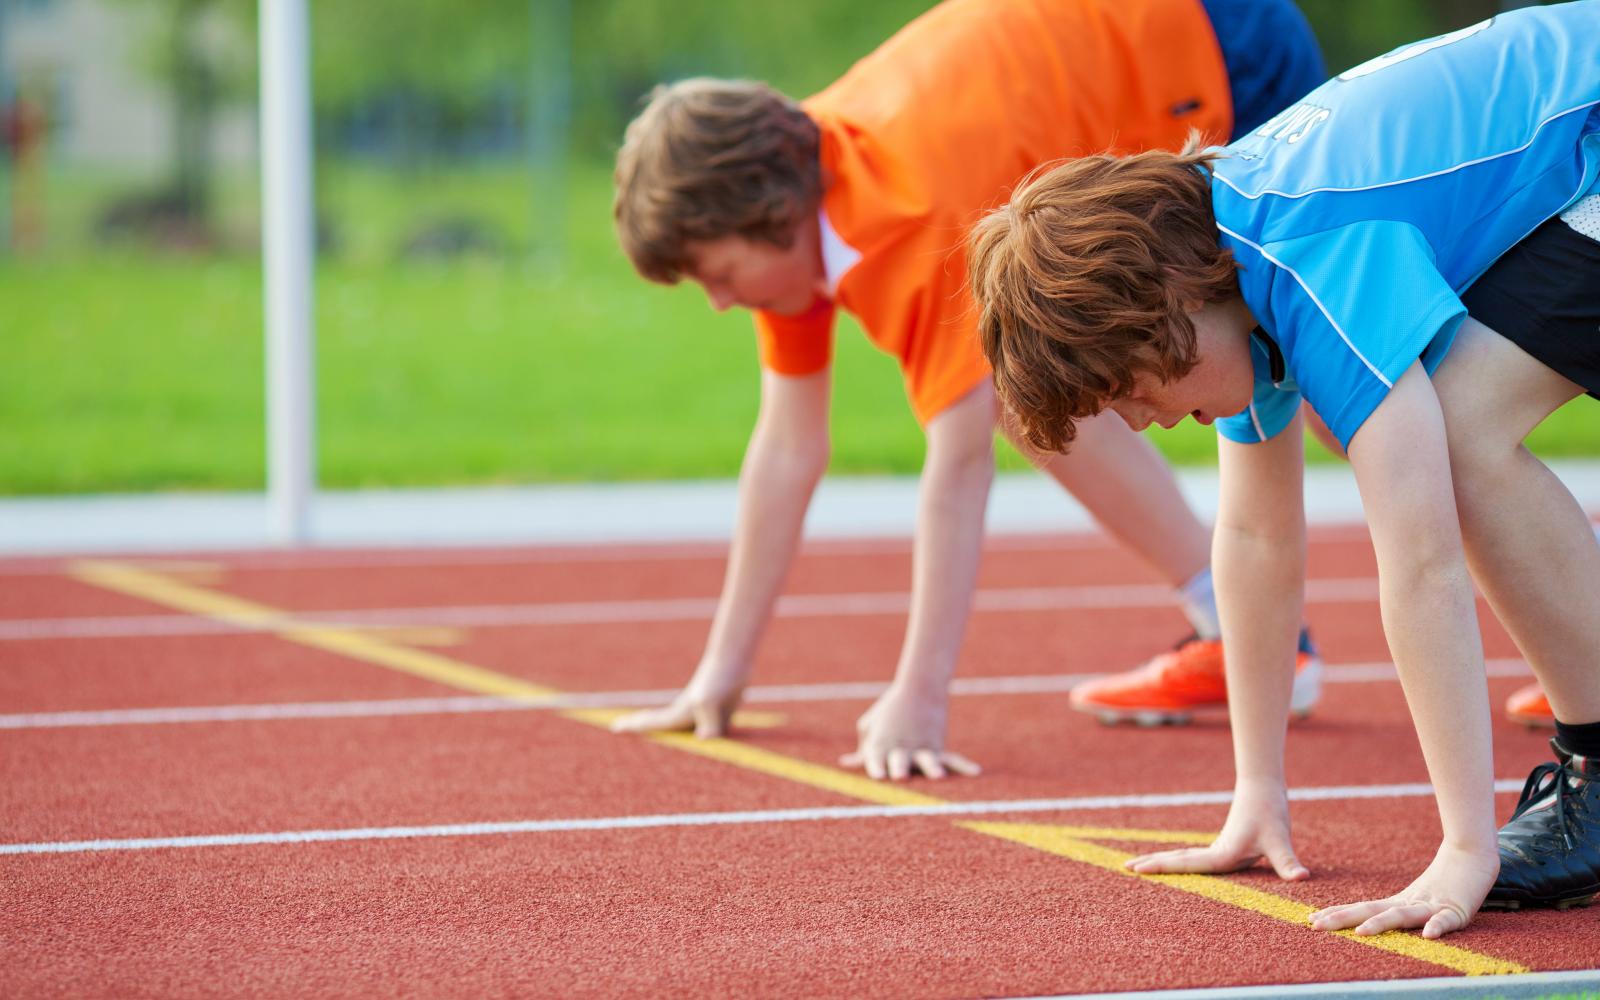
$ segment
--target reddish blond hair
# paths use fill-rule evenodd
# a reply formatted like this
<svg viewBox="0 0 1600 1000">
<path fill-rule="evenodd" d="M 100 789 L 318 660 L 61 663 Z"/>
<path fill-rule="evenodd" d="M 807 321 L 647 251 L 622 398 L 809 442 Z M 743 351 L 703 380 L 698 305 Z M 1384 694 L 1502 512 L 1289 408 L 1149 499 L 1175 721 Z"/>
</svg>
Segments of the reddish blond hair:
<svg viewBox="0 0 1600 1000">
<path fill-rule="evenodd" d="M 1191 309 L 1239 294 L 1233 255 L 1219 246 L 1209 189 L 1210 164 L 1218 154 L 1198 151 L 1193 138 L 1182 152 L 1151 151 L 1125 157 L 1099 155 L 1073 160 L 1033 175 L 1014 191 L 1008 204 L 981 219 L 969 237 L 967 265 L 979 310 L 982 348 L 993 369 L 997 394 L 1016 417 L 1021 433 L 1033 446 L 1048 452 L 1065 450 L 1076 435 L 1075 421 L 1095 414 L 1131 391 L 1140 375 L 1153 375 L 1164 383 L 1185 376 L 1198 361 Z"/>
<path fill-rule="evenodd" d="M 671 284 L 693 268 L 687 245 L 733 235 L 790 247 L 799 222 L 816 211 L 821 195 L 820 130 L 796 103 L 761 82 L 696 78 L 653 89 L 646 107 L 629 125 L 616 161 L 614 218 L 621 245 L 637 270 L 650 280 Z"/>
</svg>

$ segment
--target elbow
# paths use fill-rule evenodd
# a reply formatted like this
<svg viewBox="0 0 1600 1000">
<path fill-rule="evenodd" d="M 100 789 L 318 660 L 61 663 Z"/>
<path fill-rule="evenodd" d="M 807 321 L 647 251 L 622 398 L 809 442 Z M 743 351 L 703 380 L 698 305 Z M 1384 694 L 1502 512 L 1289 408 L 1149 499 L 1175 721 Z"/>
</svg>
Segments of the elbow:
<svg viewBox="0 0 1600 1000">
<path fill-rule="evenodd" d="M 795 469 L 793 474 L 809 488 L 814 488 L 825 475 L 831 456 L 828 443 L 824 441 L 819 444 L 802 450 L 794 456 Z"/>
<path fill-rule="evenodd" d="M 761 459 L 760 464 L 774 471 L 786 482 L 795 488 L 812 489 L 819 483 L 826 471 L 831 457 L 829 440 L 826 434 L 768 434 L 762 436 L 757 451 Z"/>
<path fill-rule="evenodd" d="M 826 441 L 790 445 L 781 449 L 775 457 L 783 472 L 783 477 L 794 486 L 806 489 L 814 489 L 826 472 L 830 459 L 829 447 Z"/>
<path fill-rule="evenodd" d="M 995 457 L 992 446 L 963 456 L 950 464 L 949 472 L 955 478 L 964 482 L 978 482 L 987 483 L 993 479 L 995 467 Z"/>
<path fill-rule="evenodd" d="M 1216 524 L 1212 540 L 1211 561 L 1221 587 L 1223 581 L 1239 584 L 1264 586 L 1284 594 L 1298 594 L 1303 592 L 1307 560 L 1304 520 L 1297 523 L 1285 522 L 1272 528 L 1259 525 L 1234 525 L 1221 520 Z"/>
<path fill-rule="evenodd" d="M 1280 516 L 1282 511 L 1272 516 L 1254 520 L 1239 520 L 1225 516 L 1219 516 L 1214 528 L 1214 544 L 1242 551 L 1253 551 L 1281 555 L 1303 553 L 1306 543 L 1306 530 L 1304 516 Z"/>
<path fill-rule="evenodd" d="M 925 472 L 943 481 L 964 483 L 987 482 L 993 477 L 995 464 L 994 442 L 992 432 L 953 443 L 946 439 L 930 445 L 925 464 Z"/>
<path fill-rule="evenodd" d="M 1410 596 L 1429 601 L 1447 599 L 1447 595 L 1453 595 L 1458 599 L 1472 600 L 1472 582 L 1461 546 L 1441 545 L 1419 547 L 1387 566 L 1380 564 L 1380 585 L 1384 593 L 1396 596 Z"/>
</svg>

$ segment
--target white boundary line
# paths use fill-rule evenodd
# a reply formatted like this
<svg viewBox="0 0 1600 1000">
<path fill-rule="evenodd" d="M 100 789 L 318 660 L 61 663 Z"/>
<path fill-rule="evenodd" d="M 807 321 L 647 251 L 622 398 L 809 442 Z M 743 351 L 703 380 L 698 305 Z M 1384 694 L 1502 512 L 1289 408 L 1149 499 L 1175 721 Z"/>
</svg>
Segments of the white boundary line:
<svg viewBox="0 0 1600 1000">
<path fill-rule="evenodd" d="M 1336 1000 L 1397 996 L 1416 997 L 1437 996 L 1451 998 L 1528 998 L 1552 996 L 1570 996 L 1578 988 L 1600 989 L 1600 970 L 1573 970 L 1466 978 L 1460 976 L 1255 986 L 1059 995 L 1035 1000 L 1150 1000 L 1249 1000 L 1284 997 L 1299 1000 Z"/>
<path fill-rule="evenodd" d="M 137 564 L 148 562 L 215 562 L 233 570 L 258 572 L 339 569 L 480 566 L 531 566 L 624 562 L 653 562 L 725 560 L 729 547 L 727 541 L 588 543 L 560 545 L 516 543 L 512 545 L 442 548 L 314 548 L 291 552 L 262 549 L 226 550 L 188 550 L 166 557 L 145 552 L 96 554 L 96 558 L 115 558 Z M 1063 552 L 1121 549 L 1114 540 L 1092 529 L 1024 533 L 991 533 L 983 540 L 984 553 Z M 911 555 L 912 543 L 908 536 L 852 539 L 806 538 L 798 555 L 804 559 Z M 0 558 L 0 576 L 59 575 L 68 556 L 26 555 Z M 1369 533 L 1364 521 L 1311 524 L 1310 543 L 1313 547 L 1368 540 Z"/>
<path fill-rule="evenodd" d="M 374 827 L 229 834 L 0 844 L 0 855 L 66 853 L 427 838 L 772 823 L 1126 809 L 1140 809 L 1229 804 L 1233 796 L 1230 791 L 948 803 L 932 805 L 866 805 L 744 811 L 384 827 Z M 1362 799 L 1423 797 L 1434 794 L 1428 783 L 1365 786 L 1329 786 L 1289 790 L 1291 801 L 1341 801 Z M 1496 792 L 1518 791 L 1524 785 L 1520 779 L 1496 780 Z"/>
<path fill-rule="evenodd" d="M 679 692 L 676 688 L 564 694 L 543 699 L 511 699 L 482 696 L 95 710 L 0 715 L 0 730 L 192 723 L 425 715 L 606 707 L 645 707 L 670 702 Z M 745 691 L 745 701 L 754 705 L 849 700 L 872 700 L 888 688 L 885 682 L 847 682 L 837 683 L 756 686 Z M 1075 674 L 958 678 L 951 683 L 952 695 L 979 696 L 1064 693 L 1083 681 L 1100 674 Z M 1392 664 L 1383 662 L 1325 665 L 1323 681 L 1328 684 L 1391 682 L 1398 680 Z M 1527 663 L 1517 659 L 1487 660 L 1487 674 L 1492 677 L 1531 676 Z"/>
<path fill-rule="evenodd" d="M 523 627 L 711 620 L 717 605 L 716 597 L 359 609 L 288 613 L 255 629 L 191 615 L 156 614 L 127 616 L 0 620 L 0 641 L 186 636 L 275 631 L 290 625 L 328 625 L 356 629 L 435 626 L 458 627 Z M 1177 608 L 1173 589 L 1163 584 L 1114 584 L 1054 587 L 983 589 L 973 594 L 974 613 Z M 908 614 L 911 594 L 902 591 L 790 595 L 778 598 L 776 615 L 791 618 Z M 1375 577 L 1316 579 L 1307 582 L 1307 603 L 1366 603 L 1378 600 L 1378 583 Z"/>
</svg>

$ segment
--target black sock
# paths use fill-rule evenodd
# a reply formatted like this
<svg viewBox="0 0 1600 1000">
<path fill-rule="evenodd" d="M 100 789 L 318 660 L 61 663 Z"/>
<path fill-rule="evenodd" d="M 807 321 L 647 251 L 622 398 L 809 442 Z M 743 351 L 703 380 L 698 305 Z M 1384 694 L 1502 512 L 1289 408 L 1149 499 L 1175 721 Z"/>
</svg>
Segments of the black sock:
<svg viewBox="0 0 1600 1000">
<path fill-rule="evenodd" d="M 1555 722 L 1557 738 L 1563 747 L 1572 753 L 1593 759 L 1600 758 L 1600 721 L 1584 724 L 1573 724 L 1563 723 L 1558 718 Z"/>
</svg>

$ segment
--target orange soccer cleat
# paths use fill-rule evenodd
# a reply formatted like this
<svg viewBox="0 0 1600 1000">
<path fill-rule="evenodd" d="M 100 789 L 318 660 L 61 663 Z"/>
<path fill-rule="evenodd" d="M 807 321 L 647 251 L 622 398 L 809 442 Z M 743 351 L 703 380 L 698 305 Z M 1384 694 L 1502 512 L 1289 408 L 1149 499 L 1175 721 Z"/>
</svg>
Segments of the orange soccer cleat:
<svg viewBox="0 0 1600 1000">
<path fill-rule="evenodd" d="M 1207 640 L 1191 635 L 1170 651 L 1133 670 L 1088 681 L 1074 687 L 1069 694 L 1072 708 L 1094 714 L 1107 725 L 1129 720 L 1145 726 L 1188 723 L 1196 710 L 1225 710 L 1227 703 L 1223 653 L 1221 640 Z M 1298 718 L 1308 715 L 1320 696 L 1321 663 L 1306 631 L 1302 629 L 1296 660 L 1296 672 L 1290 709 Z"/>
<path fill-rule="evenodd" d="M 1552 709 L 1542 688 L 1537 682 L 1518 689 L 1509 696 L 1505 704 L 1506 715 L 1512 720 L 1530 727 L 1553 728 L 1555 723 Z"/>
</svg>

